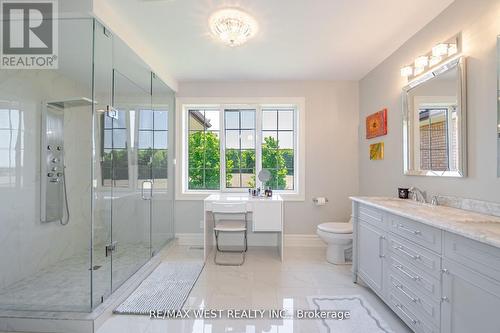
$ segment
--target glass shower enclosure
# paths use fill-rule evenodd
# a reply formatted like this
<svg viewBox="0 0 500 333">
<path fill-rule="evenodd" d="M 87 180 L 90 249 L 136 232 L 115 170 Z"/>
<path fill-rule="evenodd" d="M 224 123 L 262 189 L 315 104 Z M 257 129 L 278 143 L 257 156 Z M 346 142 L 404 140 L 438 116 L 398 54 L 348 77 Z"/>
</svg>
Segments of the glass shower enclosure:
<svg viewBox="0 0 500 333">
<path fill-rule="evenodd" d="M 0 70 L 0 279 L 0 310 L 66 311 L 89 312 L 101 303 L 174 238 L 173 221 L 173 155 L 174 93 L 125 43 L 94 19 L 59 19 L 59 69 Z"/>
</svg>

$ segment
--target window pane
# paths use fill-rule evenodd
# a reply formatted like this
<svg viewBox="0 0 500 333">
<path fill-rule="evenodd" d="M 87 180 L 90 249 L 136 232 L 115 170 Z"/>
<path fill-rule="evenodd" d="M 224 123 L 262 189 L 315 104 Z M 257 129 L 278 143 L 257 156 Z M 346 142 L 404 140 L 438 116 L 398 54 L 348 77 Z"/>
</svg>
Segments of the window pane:
<svg viewBox="0 0 500 333">
<path fill-rule="evenodd" d="M 108 129 L 105 129 L 104 132 L 103 147 L 106 149 L 111 149 L 112 147 L 112 130 Z"/>
<path fill-rule="evenodd" d="M 114 119 L 113 117 L 113 128 L 126 128 L 126 116 L 127 112 L 125 111 L 118 111 L 118 119 Z"/>
<path fill-rule="evenodd" d="M 232 188 L 236 188 L 241 187 L 241 183 L 240 170 L 238 169 L 230 169 L 225 173 L 227 173 L 226 180 L 226 187 Z"/>
<path fill-rule="evenodd" d="M 104 127 L 105 129 L 109 129 L 112 128 L 113 124 L 113 118 L 106 116 L 106 114 L 103 114 L 102 116 L 104 120 Z"/>
<path fill-rule="evenodd" d="M 141 149 L 145 149 L 152 148 L 153 146 L 153 132 L 151 131 L 139 131 L 138 144 L 138 148 Z"/>
<path fill-rule="evenodd" d="M 188 163 L 190 169 L 199 169 L 203 168 L 204 164 L 205 152 L 205 137 L 203 131 L 189 131 L 188 148 Z"/>
<path fill-rule="evenodd" d="M 204 169 L 200 168 L 196 169 L 189 169 L 188 174 L 188 188 L 191 189 L 203 189 L 205 188 L 204 179 Z"/>
<path fill-rule="evenodd" d="M 208 189 L 219 189 L 220 187 L 220 169 L 218 168 L 216 169 L 206 169 L 205 172 L 205 188 Z"/>
<path fill-rule="evenodd" d="M 205 126 L 207 130 L 217 131 L 221 129 L 220 128 L 219 111 L 207 110 L 205 112 Z"/>
<path fill-rule="evenodd" d="M 241 149 L 254 149 L 255 147 L 255 137 L 254 130 L 241 130 Z"/>
<path fill-rule="evenodd" d="M 262 132 L 263 140 L 263 144 L 266 144 L 273 147 L 277 148 L 277 131 L 264 131 Z"/>
<path fill-rule="evenodd" d="M 225 142 L 226 148 L 233 149 L 239 149 L 240 147 L 240 141 L 239 130 L 226 130 L 226 137 L 225 135 L 226 144 Z"/>
<path fill-rule="evenodd" d="M 204 130 L 205 119 L 203 111 L 194 110 L 190 110 L 189 113 L 189 122 L 188 120 L 189 126 L 189 130 Z"/>
<path fill-rule="evenodd" d="M 124 129 L 114 129 L 112 130 L 113 136 L 113 141 L 112 146 L 114 149 L 121 148 L 126 148 L 127 146 L 127 131 Z"/>
<path fill-rule="evenodd" d="M 155 111 L 153 112 L 154 118 L 154 130 L 167 130 L 168 128 L 168 115 L 167 111 Z"/>
<path fill-rule="evenodd" d="M 255 127 L 255 111 L 253 110 L 249 110 L 245 111 L 241 111 L 241 128 L 244 129 L 254 129 Z"/>
<path fill-rule="evenodd" d="M 294 167 L 294 153 L 293 149 L 281 149 L 283 158 L 284 158 L 285 163 L 285 167 L 288 169 L 293 169 Z"/>
<path fill-rule="evenodd" d="M 279 147 L 282 149 L 292 149 L 294 148 L 293 137 L 293 132 L 289 131 L 282 131 L 278 132 L 278 139 Z"/>
<path fill-rule="evenodd" d="M 238 129 L 240 128 L 239 123 L 240 125 L 240 121 L 239 117 L 240 115 L 239 111 L 232 111 L 226 110 L 225 113 L 225 128 L 228 129 Z"/>
<path fill-rule="evenodd" d="M 251 169 L 255 168 L 255 150 L 242 150 L 241 153 L 241 164 L 239 167 L 242 169 Z"/>
<path fill-rule="evenodd" d="M 292 169 L 287 169 L 286 181 L 285 188 L 287 190 L 293 190 L 294 188 L 294 170 Z"/>
<path fill-rule="evenodd" d="M 262 126 L 263 130 L 276 130 L 278 125 L 277 122 L 277 111 L 273 110 L 263 110 L 262 115 Z"/>
<path fill-rule="evenodd" d="M 238 169 L 241 167 L 240 164 L 240 151 L 236 149 L 227 149 L 226 152 L 226 169 L 234 169 L 232 168 Z"/>
<path fill-rule="evenodd" d="M 204 151 L 205 149 L 204 155 L 205 161 L 204 168 L 210 168 L 219 170 L 220 166 L 220 145 L 219 134 L 216 132 L 206 132 L 204 135 L 205 139 L 204 140 L 205 144 Z"/>
<path fill-rule="evenodd" d="M 241 187 L 247 188 L 251 188 L 255 187 L 255 170 L 253 169 L 242 169 L 241 172 Z"/>
<path fill-rule="evenodd" d="M 166 131 L 155 131 L 154 134 L 154 149 L 167 149 L 168 147 L 168 132 Z"/>
<path fill-rule="evenodd" d="M 279 120 L 278 129 L 281 130 L 293 130 L 294 128 L 294 111 L 292 110 L 280 110 L 278 114 L 278 122 Z"/>
<path fill-rule="evenodd" d="M 262 152 L 262 168 L 264 169 L 268 168 L 269 169 L 274 169 L 278 167 L 279 161 L 278 162 L 279 154 L 279 150 L 275 149 L 272 149 L 263 147 Z"/>
<path fill-rule="evenodd" d="M 150 110 L 140 110 L 139 115 L 139 129 L 146 129 L 150 130 L 153 129 L 153 112 Z"/>
</svg>

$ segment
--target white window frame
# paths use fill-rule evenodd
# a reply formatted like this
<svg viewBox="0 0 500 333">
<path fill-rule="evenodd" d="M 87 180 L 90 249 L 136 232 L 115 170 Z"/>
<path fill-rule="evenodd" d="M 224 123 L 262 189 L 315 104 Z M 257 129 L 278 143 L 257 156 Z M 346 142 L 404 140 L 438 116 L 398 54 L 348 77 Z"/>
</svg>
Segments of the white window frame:
<svg viewBox="0 0 500 333">
<path fill-rule="evenodd" d="M 305 127 L 306 121 L 305 98 L 301 97 L 225 98 L 216 98 L 178 97 L 176 101 L 176 141 L 175 194 L 176 200 L 204 200 L 209 194 L 220 193 L 248 193 L 248 188 L 226 188 L 225 179 L 225 163 L 221 163 L 220 190 L 188 190 L 188 110 L 200 108 L 209 109 L 219 109 L 220 124 L 220 151 L 221 161 L 225 156 L 225 136 L 224 109 L 256 109 L 256 136 L 255 140 L 256 158 L 256 175 L 260 171 L 261 163 L 262 121 L 262 109 L 272 108 L 276 109 L 285 108 L 295 108 L 294 123 L 294 190 L 273 190 L 274 193 L 279 193 L 286 201 L 305 201 Z M 256 178 L 256 186 L 262 188 L 261 182 Z"/>
</svg>

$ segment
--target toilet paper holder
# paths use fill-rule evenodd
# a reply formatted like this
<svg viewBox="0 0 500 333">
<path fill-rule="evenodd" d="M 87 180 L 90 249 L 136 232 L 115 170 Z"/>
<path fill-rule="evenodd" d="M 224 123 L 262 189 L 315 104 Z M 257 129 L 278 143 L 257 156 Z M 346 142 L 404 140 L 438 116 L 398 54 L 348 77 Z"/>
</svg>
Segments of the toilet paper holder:
<svg viewBox="0 0 500 333">
<path fill-rule="evenodd" d="M 319 205 L 326 203 L 330 202 L 329 201 L 328 198 L 324 197 L 326 198 L 316 197 L 318 198 L 313 198 L 312 200 L 314 204 Z M 320 202 L 323 201 L 320 199 L 324 199 L 324 203 Z"/>
</svg>

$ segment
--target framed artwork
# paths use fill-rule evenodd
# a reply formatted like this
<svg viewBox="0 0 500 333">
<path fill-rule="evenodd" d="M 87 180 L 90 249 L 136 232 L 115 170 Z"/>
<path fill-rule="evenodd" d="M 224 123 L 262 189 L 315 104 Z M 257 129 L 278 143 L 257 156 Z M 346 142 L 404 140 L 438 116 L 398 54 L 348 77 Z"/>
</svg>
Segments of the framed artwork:
<svg viewBox="0 0 500 333">
<path fill-rule="evenodd" d="M 366 139 L 369 139 L 388 134 L 387 133 L 387 108 L 370 115 L 366 117 Z"/>
<path fill-rule="evenodd" d="M 379 143 L 370 144 L 370 160 L 383 160 L 384 158 L 384 142 L 377 142 Z"/>
</svg>

